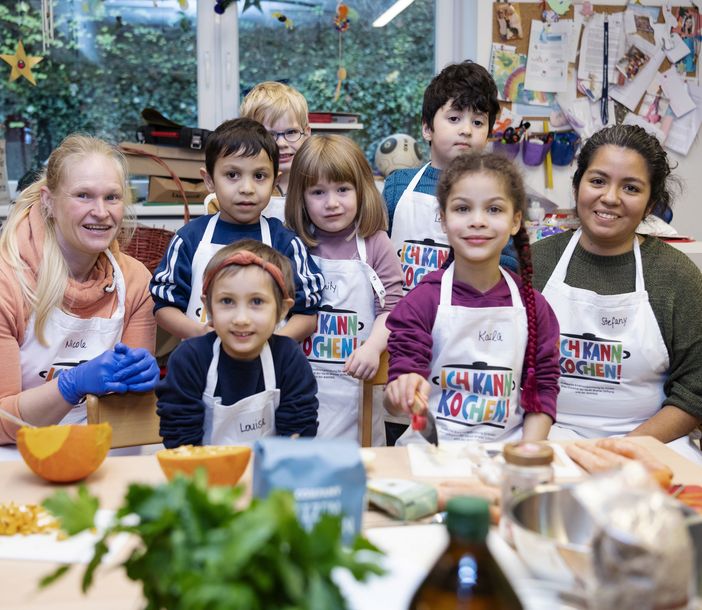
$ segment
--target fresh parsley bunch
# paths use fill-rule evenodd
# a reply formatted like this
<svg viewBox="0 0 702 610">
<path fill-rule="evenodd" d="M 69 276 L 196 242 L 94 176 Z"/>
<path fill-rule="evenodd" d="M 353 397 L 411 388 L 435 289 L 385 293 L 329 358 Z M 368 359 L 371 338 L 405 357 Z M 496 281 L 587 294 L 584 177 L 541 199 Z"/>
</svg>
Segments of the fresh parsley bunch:
<svg viewBox="0 0 702 610">
<path fill-rule="evenodd" d="M 324 515 L 309 533 L 298 523 L 291 492 L 275 491 L 265 499 L 255 499 L 242 511 L 234 506 L 241 495 L 241 488 L 208 487 L 203 471 L 192 478 L 177 477 L 171 482 L 156 487 L 140 484 L 131 484 L 115 521 L 95 544 L 95 554 L 84 573 L 82 587 L 84 592 L 91 586 L 95 570 L 108 550 L 107 541 L 119 532 L 127 532 L 139 537 L 139 543 L 123 564 L 129 579 L 141 581 L 148 610 L 284 609 L 327 610 L 347 607 L 344 598 L 331 576 L 336 567 L 347 568 L 358 581 L 383 571 L 377 563 L 379 550 L 363 537 L 358 537 L 351 549 L 341 544 L 341 517 Z M 68 534 L 72 535 L 93 527 L 98 500 L 82 485 L 75 498 L 61 490 L 43 502 L 44 506 L 57 517 Z M 69 566 L 63 566 L 40 581 L 42 586 L 48 585 L 66 572 Z"/>
</svg>

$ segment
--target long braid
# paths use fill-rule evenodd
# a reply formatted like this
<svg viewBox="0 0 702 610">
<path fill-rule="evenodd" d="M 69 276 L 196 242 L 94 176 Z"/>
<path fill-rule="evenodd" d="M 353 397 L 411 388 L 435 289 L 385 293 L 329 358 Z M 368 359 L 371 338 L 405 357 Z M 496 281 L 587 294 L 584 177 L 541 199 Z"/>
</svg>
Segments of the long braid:
<svg viewBox="0 0 702 610">
<path fill-rule="evenodd" d="M 527 321 L 527 344 L 525 358 L 525 365 L 527 369 L 526 379 L 522 387 L 521 402 L 524 412 L 539 412 L 543 410 L 539 397 L 536 379 L 537 323 L 536 308 L 534 290 L 532 284 L 532 275 L 533 271 L 528 234 L 523 224 L 514 238 L 514 243 L 518 253 L 520 264 L 520 272 L 522 280 L 521 295 L 526 307 Z"/>
</svg>

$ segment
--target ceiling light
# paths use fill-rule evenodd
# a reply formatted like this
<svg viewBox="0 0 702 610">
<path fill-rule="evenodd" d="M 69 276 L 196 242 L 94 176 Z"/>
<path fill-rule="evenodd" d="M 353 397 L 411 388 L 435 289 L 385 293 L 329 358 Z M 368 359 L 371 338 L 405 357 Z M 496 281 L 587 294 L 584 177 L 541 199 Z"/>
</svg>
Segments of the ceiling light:
<svg viewBox="0 0 702 610">
<path fill-rule="evenodd" d="M 398 15 L 414 2 L 414 0 L 398 0 L 372 23 L 372 27 L 384 27 Z"/>
</svg>

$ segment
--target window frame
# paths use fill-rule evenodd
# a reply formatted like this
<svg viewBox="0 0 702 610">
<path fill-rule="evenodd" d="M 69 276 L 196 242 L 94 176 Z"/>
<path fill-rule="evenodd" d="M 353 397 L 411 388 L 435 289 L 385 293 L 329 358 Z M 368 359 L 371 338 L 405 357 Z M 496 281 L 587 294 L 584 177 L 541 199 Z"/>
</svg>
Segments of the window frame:
<svg viewBox="0 0 702 610">
<path fill-rule="evenodd" d="M 198 126 L 212 130 L 223 121 L 238 116 L 240 103 L 239 86 L 239 55 L 238 10 L 228 10 L 222 15 L 216 15 L 209 1 L 199 0 L 197 7 L 198 102 Z M 476 59 L 478 14 L 480 10 L 478 0 L 435 0 L 434 67 L 436 74 L 447 64 L 467 59 Z"/>
</svg>

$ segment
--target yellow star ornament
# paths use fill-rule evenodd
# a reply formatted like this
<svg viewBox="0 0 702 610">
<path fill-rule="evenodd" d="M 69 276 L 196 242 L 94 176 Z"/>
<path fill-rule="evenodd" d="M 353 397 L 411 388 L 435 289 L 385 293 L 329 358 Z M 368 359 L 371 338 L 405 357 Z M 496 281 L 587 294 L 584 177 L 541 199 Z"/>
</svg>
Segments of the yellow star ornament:
<svg viewBox="0 0 702 610">
<path fill-rule="evenodd" d="M 17 44 L 15 54 L 11 55 L 5 54 L 0 54 L 0 58 L 9 64 L 12 68 L 9 80 L 11 82 L 17 80 L 20 76 L 24 76 L 32 85 L 36 85 L 35 78 L 31 71 L 32 67 L 42 61 L 43 57 L 39 56 L 27 56 L 21 39 Z"/>
</svg>

